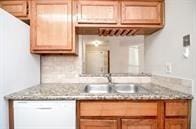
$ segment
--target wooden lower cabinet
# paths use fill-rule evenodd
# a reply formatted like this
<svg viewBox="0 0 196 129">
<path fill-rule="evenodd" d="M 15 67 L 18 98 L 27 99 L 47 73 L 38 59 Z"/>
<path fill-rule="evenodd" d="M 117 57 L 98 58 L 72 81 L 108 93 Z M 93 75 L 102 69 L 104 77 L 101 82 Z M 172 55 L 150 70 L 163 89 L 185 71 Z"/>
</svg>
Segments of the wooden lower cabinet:
<svg viewBox="0 0 196 129">
<path fill-rule="evenodd" d="M 158 129 L 157 120 L 155 119 L 122 119 L 122 129 Z"/>
<path fill-rule="evenodd" d="M 78 117 L 77 115 L 78 120 L 77 120 L 79 125 L 77 129 L 190 129 L 190 120 L 191 100 L 166 100 L 164 101 L 78 101 L 77 107 Z"/>
<path fill-rule="evenodd" d="M 177 118 L 169 118 L 165 120 L 165 129 L 188 129 L 188 123 L 187 119 L 183 118 L 185 119 Z"/>
<path fill-rule="evenodd" d="M 96 120 L 88 119 L 81 119 L 80 122 L 80 129 L 117 129 L 117 121 L 115 120 L 100 120 L 94 119 Z"/>
</svg>

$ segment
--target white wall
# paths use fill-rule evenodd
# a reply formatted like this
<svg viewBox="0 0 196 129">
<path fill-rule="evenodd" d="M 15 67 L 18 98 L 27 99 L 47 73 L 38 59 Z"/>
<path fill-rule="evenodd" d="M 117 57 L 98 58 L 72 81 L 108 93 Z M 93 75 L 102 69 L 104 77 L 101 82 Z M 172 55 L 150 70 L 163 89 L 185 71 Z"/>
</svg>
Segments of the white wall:
<svg viewBox="0 0 196 129">
<path fill-rule="evenodd" d="M 165 28 L 158 32 L 152 35 L 148 36 L 145 37 L 145 71 L 148 72 L 152 72 L 152 74 L 157 74 L 180 77 L 181 78 L 192 79 L 196 82 L 196 54 L 195 50 L 196 50 L 195 28 L 196 22 L 195 18 L 196 12 L 196 4 L 195 0 L 165 0 L 166 4 L 166 21 L 165 25 L 166 24 Z M 182 41 L 183 36 L 187 34 L 191 34 L 191 54 L 189 58 L 185 59 L 182 54 L 183 50 Z M 167 63 L 171 63 L 172 65 L 172 73 L 170 74 L 166 73 L 165 68 L 165 64 Z M 196 122 L 195 124 L 196 118 L 196 113 L 194 110 L 192 114 L 193 115 L 192 124 L 192 129 L 196 129 Z M 193 109 L 196 108 L 195 104 L 195 100 L 193 103 L 194 106 Z M 196 95 L 196 90 L 192 93 Z M 195 89 L 196 85 L 193 85 Z"/>
<path fill-rule="evenodd" d="M 39 56 L 31 55 L 30 52 L 30 45 L 29 40 L 30 42 L 29 35 L 30 27 L 21 21 L 12 16 L 6 12 L 4 10 L 0 9 L 0 129 L 8 129 L 8 120 L 7 101 L 5 101 L 3 97 L 6 95 L 20 90 L 40 83 L 40 58 Z"/>
</svg>

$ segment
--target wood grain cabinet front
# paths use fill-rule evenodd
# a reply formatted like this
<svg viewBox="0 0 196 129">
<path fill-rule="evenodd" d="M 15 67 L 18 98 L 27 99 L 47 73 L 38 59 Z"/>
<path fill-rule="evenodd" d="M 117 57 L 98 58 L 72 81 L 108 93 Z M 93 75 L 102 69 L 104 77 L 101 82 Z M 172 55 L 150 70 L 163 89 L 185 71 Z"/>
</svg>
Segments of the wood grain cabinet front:
<svg viewBox="0 0 196 129">
<path fill-rule="evenodd" d="M 163 15 L 162 2 L 152 2 L 134 1 L 124 1 L 122 2 L 121 13 L 121 24 L 140 24 L 144 25 L 153 24 L 161 24 L 163 21 Z"/>
<path fill-rule="evenodd" d="M 117 129 L 117 121 L 115 120 L 103 120 L 99 119 L 101 120 L 96 119 L 92 120 L 93 119 L 81 119 L 80 122 L 80 129 Z"/>
<path fill-rule="evenodd" d="M 158 127 L 157 120 L 155 119 L 122 119 L 122 129 L 158 129 Z"/>
<path fill-rule="evenodd" d="M 4 1 L 0 1 L 0 7 L 2 8 L 13 15 L 20 18 L 23 17 L 27 17 L 28 13 L 28 2 L 24 0 L 16 0 L 18 1 L 14 0 L 16 1 L 2 0 Z"/>
<path fill-rule="evenodd" d="M 119 6 L 118 1 L 99 0 L 93 0 L 95 1 L 87 0 L 79 0 L 77 4 L 77 6 L 78 20 L 77 18 L 78 23 L 83 23 L 96 24 L 100 24 L 100 23 L 104 24 L 108 24 L 113 23 L 113 24 L 118 22 L 118 12 Z"/>
<path fill-rule="evenodd" d="M 188 129 L 188 126 L 187 119 L 182 119 L 178 118 L 174 119 L 176 118 L 169 118 L 171 119 L 166 119 L 165 122 L 165 129 Z"/>
<path fill-rule="evenodd" d="M 178 102 L 166 102 L 166 116 L 170 117 L 171 116 L 188 116 L 189 107 L 188 106 L 188 102 L 186 101 L 180 102 L 182 101 Z"/>
<path fill-rule="evenodd" d="M 36 1 L 32 1 L 32 7 L 31 28 L 31 51 L 34 53 L 74 53 L 74 48 L 72 38 L 73 37 L 72 30 L 72 1 L 70 0 L 34 0 Z"/>
<path fill-rule="evenodd" d="M 77 112 L 78 124 L 79 124 L 78 128 L 81 129 L 190 129 L 190 109 L 191 101 L 187 100 L 176 100 L 174 101 L 165 100 L 161 101 L 79 101 L 77 105 Z"/>
</svg>

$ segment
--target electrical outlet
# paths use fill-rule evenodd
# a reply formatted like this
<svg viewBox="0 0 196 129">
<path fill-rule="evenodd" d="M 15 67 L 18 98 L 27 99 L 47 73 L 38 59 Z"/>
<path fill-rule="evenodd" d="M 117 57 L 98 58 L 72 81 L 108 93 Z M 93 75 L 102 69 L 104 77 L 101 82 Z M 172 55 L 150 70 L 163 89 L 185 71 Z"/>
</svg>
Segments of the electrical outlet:
<svg viewBox="0 0 196 129">
<path fill-rule="evenodd" d="M 165 69 L 166 73 L 172 73 L 172 64 L 170 63 L 166 63 L 165 65 Z"/>
</svg>

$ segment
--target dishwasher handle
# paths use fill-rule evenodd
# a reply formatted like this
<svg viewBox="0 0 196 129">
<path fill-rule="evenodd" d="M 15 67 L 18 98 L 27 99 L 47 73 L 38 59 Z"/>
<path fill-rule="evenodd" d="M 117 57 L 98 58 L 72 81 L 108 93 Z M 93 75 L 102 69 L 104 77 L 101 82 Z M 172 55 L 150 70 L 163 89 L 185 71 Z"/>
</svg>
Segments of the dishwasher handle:
<svg viewBox="0 0 196 129">
<path fill-rule="evenodd" d="M 39 107 L 35 109 L 42 110 L 52 110 L 54 108 L 50 107 Z"/>
</svg>

